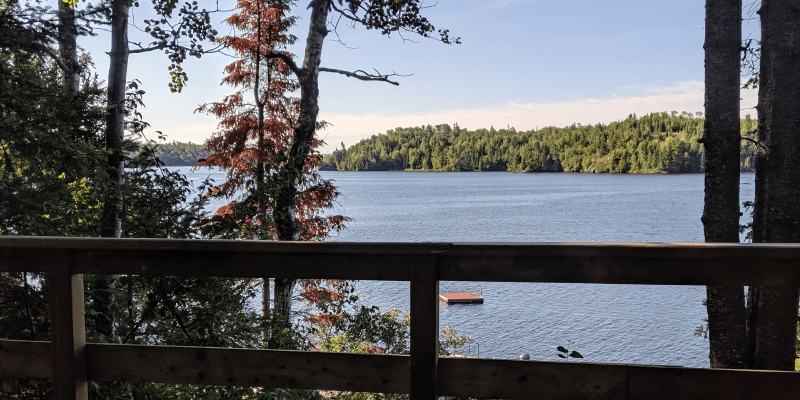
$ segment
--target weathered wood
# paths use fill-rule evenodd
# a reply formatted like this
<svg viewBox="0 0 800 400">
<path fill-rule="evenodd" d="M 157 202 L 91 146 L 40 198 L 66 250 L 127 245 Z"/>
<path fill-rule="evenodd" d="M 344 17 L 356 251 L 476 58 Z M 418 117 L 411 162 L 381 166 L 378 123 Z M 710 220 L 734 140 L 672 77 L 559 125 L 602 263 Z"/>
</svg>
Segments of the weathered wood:
<svg viewBox="0 0 800 400">
<path fill-rule="evenodd" d="M 685 244 L 631 243 L 544 243 L 540 244 L 454 244 L 452 250 L 440 255 L 439 280 L 532 282 L 685 285 L 745 285 L 758 284 L 766 286 L 793 285 L 800 287 L 800 268 L 796 267 L 800 249 L 798 245 L 752 245 L 707 243 Z"/>
<path fill-rule="evenodd" d="M 256 277 L 269 276 L 281 278 L 322 278 L 408 281 L 409 257 L 419 257 L 449 248 L 450 244 L 360 243 L 288 242 L 202 240 L 56 238 L 0 237 L 0 271 L 34 271 L 35 263 L 26 262 L 30 256 L 44 263 L 54 258 L 42 249 L 67 249 L 76 251 L 80 273 L 107 274 L 174 275 Z"/>
<path fill-rule="evenodd" d="M 800 268 L 796 268 L 796 260 L 800 260 L 800 245 L 792 244 L 781 245 L 617 243 L 504 244 L 324 243 L 170 240 L 148 239 L 8 238 L 0 238 L 0 270 L 18 270 L 37 267 L 29 259 L 39 262 L 58 261 L 52 249 L 69 249 L 75 252 L 80 273 L 174 275 L 311 278 L 327 278 L 406 281 L 410 280 L 408 266 L 434 254 L 439 260 L 438 280 L 684 285 L 758 285 L 765 287 L 784 285 L 800 286 Z"/>
<path fill-rule="evenodd" d="M 437 279 L 437 261 L 435 257 L 430 256 L 420 262 L 410 266 L 410 294 L 411 328 L 410 336 L 411 366 L 411 400 L 431 400 L 437 398 L 437 380 L 439 313 L 438 307 L 439 297 L 439 283 Z"/>
<path fill-rule="evenodd" d="M 796 399 L 800 390 L 800 373 L 700 369 L 575 362 L 541 362 L 510 360 L 464 359 L 441 358 L 439 362 L 439 395 L 480 398 L 548 399 L 723 399 L 727 400 L 748 399 Z"/>
<path fill-rule="evenodd" d="M 738 370 L 649 367 L 628 365 L 628 399 L 710 399 L 743 400 L 753 399 L 766 400 L 796 400 L 800 395 L 800 374 L 793 372 Z"/>
<path fill-rule="evenodd" d="M 29 378 L 52 379 L 52 356 L 51 343 L 43 341 L 22 341 L 16 340 L 0 339 L 0 377 L 5 378 Z"/>
<path fill-rule="evenodd" d="M 84 293 L 83 276 L 75 273 L 74 257 L 69 251 L 57 251 L 53 254 L 60 260 L 49 265 L 48 285 L 50 301 L 53 396 L 55 400 L 80 399 L 88 399 L 88 383 L 86 377 L 85 330 L 84 307 Z"/>
<path fill-rule="evenodd" d="M 625 399 L 626 369 L 624 365 L 599 365 L 587 363 L 540 362 L 513 360 L 503 360 L 440 358 L 439 363 L 439 395 L 475 398 L 551 399 Z"/>
<path fill-rule="evenodd" d="M 105 344 L 87 344 L 87 357 L 89 364 L 88 377 L 94 381 L 156 382 L 171 384 L 197 384 L 254 386 L 258 387 L 316 389 L 394 393 L 408 393 L 410 360 L 407 356 L 312 352 L 276 350 L 234 349 Z"/>
</svg>

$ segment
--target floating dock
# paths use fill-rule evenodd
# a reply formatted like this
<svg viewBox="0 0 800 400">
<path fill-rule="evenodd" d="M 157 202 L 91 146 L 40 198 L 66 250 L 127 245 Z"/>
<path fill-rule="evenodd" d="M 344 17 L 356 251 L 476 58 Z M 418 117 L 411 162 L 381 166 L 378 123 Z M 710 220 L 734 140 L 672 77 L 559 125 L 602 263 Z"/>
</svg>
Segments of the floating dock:
<svg viewBox="0 0 800 400">
<path fill-rule="evenodd" d="M 481 296 L 473 293 L 465 292 L 458 293 L 447 293 L 439 295 L 440 299 L 446 303 L 450 304 L 459 303 L 466 303 L 481 304 L 484 302 L 484 298 Z"/>
</svg>

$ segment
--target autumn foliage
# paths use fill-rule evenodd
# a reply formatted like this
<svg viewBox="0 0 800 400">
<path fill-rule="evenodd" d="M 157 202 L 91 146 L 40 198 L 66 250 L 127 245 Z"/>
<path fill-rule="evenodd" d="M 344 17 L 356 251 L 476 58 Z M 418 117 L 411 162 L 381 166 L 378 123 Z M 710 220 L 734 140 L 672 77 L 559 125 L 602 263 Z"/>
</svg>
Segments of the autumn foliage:
<svg viewBox="0 0 800 400">
<path fill-rule="evenodd" d="M 296 20 L 288 15 L 289 5 L 284 0 L 238 0 L 238 12 L 225 20 L 235 29 L 236 35 L 222 37 L 218 39 L 237 59 L 225 67 L 223 82 L 239 90 L 220 101 L 200 106 L 197 111 L 209 113 L 219 118 L 219 129 L 208 142 L 208 149 L 211 153 L 197 165 L 219 167 L 227 171 L 227 181 L 211 189 L 210 195 L 234 199 L 229 203 L 218 209 L 207 227 L 207 233 L 214 237 L 257 239 L 273 239 L 277 237 L 274 224 L 276 197 L 282 187 L 288 184 L 284 167 L 288 161 L 289 150 L 294 139 L 294 125 L 299 113 L 299 99 L 292 95 L 299 89 L 291 70 L 281 59 L 264 57 L 272 51 L 280 52 L 290 58 L 295 56 L 285 49 L 297 39 L 286 32 Z M 340 230 L 347 218 L 340 216 L 323 216 L 321 212 L 332 207 L 339 193 L 329 180 L 322 179 L 316 170 L 321 156 L 313 150 L 306 158 L 298 193 L 294 200 L 293 211 L 298 222 L 298 236 L 300 240 L 321 240 L 328 236 L 330 230 Z M 312 148 L 317 149 L 323 142 L 315 138 Z"/>
</svg>

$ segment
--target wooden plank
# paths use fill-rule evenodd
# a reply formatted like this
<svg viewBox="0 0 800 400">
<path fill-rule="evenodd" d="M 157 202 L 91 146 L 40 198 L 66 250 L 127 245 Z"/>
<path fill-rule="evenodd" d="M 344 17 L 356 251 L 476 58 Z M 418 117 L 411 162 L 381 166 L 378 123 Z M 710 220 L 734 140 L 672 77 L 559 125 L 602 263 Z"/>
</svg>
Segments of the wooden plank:
<svg viewBox="0 0 800 400">
<path fill-rule="evenodd" d="M 796 267 L 800 256 L 800 245 L 773 245 L 706 244 L 610 243 L 578 244 L 570 243 L 546 244 L 455 244 L 452 250 L 440 255 L 439 280 L 526 282 L 689 285 L 721 285 L 800 286 L 800 269 Z"/>
<path fill-rule="evenodd" d="M 36 273 L 46 272 L 48 262 L 53 256 L 40 250 L 7 248 L 0 247 L 0 272 L 38 272 Z"/>
<path fill-rule="evenodd" d="M 88 378 L 95 381 L 152 382 L 174 384 L 237 385 L 276 388 L 289 388 L 398 393 L 408 393 L 410 360 L 408 356 L 314 352 L 274 350 L 202 348 L 167 346 L 150 346 L 107 344 L 87 344 L 87 356 L 89 363 Z"/>
<path fill-rule="evenodd" d="M 669 399 L 715 399 L 724 400 L 767 399 L 784 400 L 797 399 L 800 392 L 800 374 L 791 372 L 696 369 L 672 367 L 661 367 L 615 364 L 599 364 L 580 362 L 544 362 L 509 360 L 468 359 L 442 358 L 439 362 L 439 395 L 487 398 L 540 399 L 646 399 L 650 400 Z"/>
<path fill-rule="evenodd" d="M 390 280 L 409 280 L 407 265 L 434 254 L 440 258 L 439 280 L 639 284 L 690 285 L 758 285 L 762 286 L 791 285 L 800 287 L 800 268 L 794 267 L 800 258 L 800 244 L 722 244 L 596 243 L 481 244 L 411 243 L 318 243 L 137 239 L 32 238 L 0 237 L 0 270 L 34 270 L 35 264 L 56 259 L 52 252 L 41 249 L 74 249 L 79 259 L 79 272 L 109 274 L 260 276 Z"/>
<path fill-rule="evenodd" d="M 706 369 L 671 368 L 628 366 L 629 383 L 628 398 L 635 399 L 699 399 L 744 400 L 754 399 L 765 400 L 795 400 L 800 398 L 800 373 L 792 372 Z"/>
<path fill-rule="evenodd" d="M 53 388 L 53 396 L 54 400 L 81 399 L 88 399 L 88 383 L 86 377 L 85 330 L 84 307 L 84 293 L 83 276 L 79 274 L 74 274 L 74 257 L 71 252 L 63 251 L 55 251 L 55 255 L 61 260 L 49 265 L 48 285 L 50 300 L 52 366 Z"/>
<path fill-rule="evenodd" d="M 238 277 L 317 278 L 357 280 L 409 281 L 408 270 L 409 256 L 388 254 L 346 254 L 227 252 L 184 252 L 161 250 L 143 251 L 120 250 L 112 252 L 106 251 L 90 251 L 82 253 L 79 263 L 79 271 L 83 273 L 102 274 L 131 274 L 161 276 L 166 275 L 225 276 Z"/>
<path fill-rule="evenodd" d="M 439 301 L 439 283 L 437 279 L 437 258 L 430 256 L 422 262 L 410 266 L 411 273 L 410 296 L 411 330 L 410 334 L 411 370 L 411 400 L 431 400 L 437 398 L 437 383 L 439 312 L 438 307 Z"/>
<path fill-rule="evenodd" d="M 29 378 L 52 379 L 52 369 L 51 365 L 52 357 L 51 343 L 44 341 L 27 341 L 0 339 L 0 377 L 5 378 Z"/>
<path fill-rule="evenodd" d="M 440 358 L 439 363 L 439 395 L 468 398 L 535 399 L 625 399 L 626 387 L 626 367 L 622 365 L 605 365 L 600 367 L 587 363 L 559 362 L 538 362 L 514 360 L 505 360 Z"/>
</svg>

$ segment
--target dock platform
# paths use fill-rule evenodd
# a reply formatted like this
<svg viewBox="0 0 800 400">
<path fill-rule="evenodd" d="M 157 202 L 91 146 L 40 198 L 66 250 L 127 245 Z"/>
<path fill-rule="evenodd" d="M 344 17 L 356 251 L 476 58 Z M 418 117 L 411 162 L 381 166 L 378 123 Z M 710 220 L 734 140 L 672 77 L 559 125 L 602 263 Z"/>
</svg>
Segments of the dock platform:
<svg viewBox="0 0 800 400">
<path fill-rule="evenodd" d="M 445 293 L 439 295 L 440 299 L 446 303 L 450 304 L 459 303 L 464 303 L 481 304 L 484 302 L 484 298 L 481 296 L 473 293 L 465 292 L 461 292 L 457 293 Z"/>
</svg>

